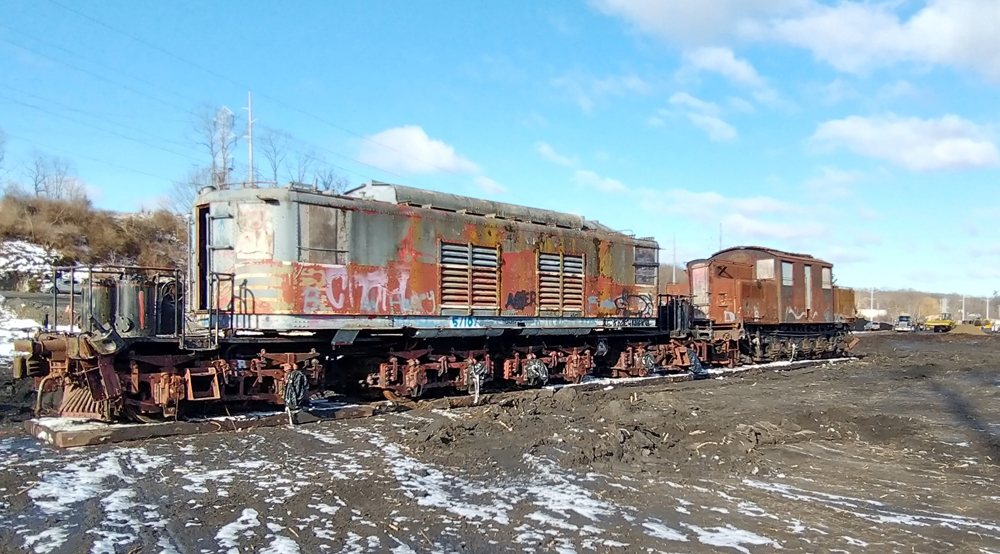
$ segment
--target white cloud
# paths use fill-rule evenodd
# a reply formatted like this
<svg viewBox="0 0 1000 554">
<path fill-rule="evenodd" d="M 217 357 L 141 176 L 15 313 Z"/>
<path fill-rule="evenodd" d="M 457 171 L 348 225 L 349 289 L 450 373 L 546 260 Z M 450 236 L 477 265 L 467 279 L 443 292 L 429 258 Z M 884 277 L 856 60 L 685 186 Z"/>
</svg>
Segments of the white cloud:
<svg viewBox="0 0 1000 554">
<path fill-rule="evenodd" d="M 622 193 L 629 190 L 623 183 L 614 179 L 602 177 L 593 171 L 585 170 L 577 170 L 573 177 L 573 181 L 579 185 L 588 186 L 607 193 Z"/>
<path fill-rule="evenodd" d="M 684 57 L 687 68 L 697 71 L 705 71 L 717 73 L 735 83 L 755 88 L 764 88 L 764 82 L 753 66 L 745 60 L 736 58 L 731 49 L 722 47 L 703 47 L 684 52 Z"/>
<path fill-rule="evenodd" d="M 537 142 L 535 146 L 536 152 L 549 161 L 557 165 L 567 167 L 571 167 L 575 166 L 579 163 L 579 159 L 564 156 L 556 152 L 552 146 L 544 142 Z"/>
<path fill-rule="evenodd" d="M 733 212 L 755 215 L 768 214 L 794 214 L 804 212 L 801 208 L 783 201 L 765 196 L 743 197 L 729 197 L 713 191 L 696 192 L 685 189 L 672 189 L 663 191 L 644 188 L 637 191 L 641 204 L 652 211 L 673 214 L 691 214 L 693 207 L 697 207 L 698 214 L 707 214 Z"/>
<path fill-rule="evenodd" d="M 887 160 L 907 169 L 918 171 L 980 167 L 991 167 L 1000 165 L 1000 154 L 983 129 L 974 123 L 953 115 L 948 115 L 938 119 L 925 119 L 889 115 L 873 117 L 853 116 L 820 124 L 810 140 L 815 144 L 831 148 L 845 147 L 858 154 L 877 159 Z"/>
<path fill-rule="evenodd" d="M 911 8 L 913 3 L 895 0 L 879 1 L 842 0 L 832 4 L 815 0 L 646 0 L 591 0 L 591 4 L 603 13 L 621 18 L 641 32 L 690 47 L 717 46 L 723 41 L 746 40 L 783 43 L 809 50 L 817 58 L 844 72 L 863 73 L 877 67 L 903 62 L 971 68 L 993 79 L 1000 80 L 1000 34 L 997 23 L 1000 19 L 1000 3 L 995 0 L 925 0 L 916 11 Z"/>
<path fill-rule="evenodd" d="M 687 117 L 694 125 L 705 132 L 712 141 L 717 142 L 724 142 L 736 140 L 738 134 L 736 128 L 717 117 L 692 113 L 688 113 Z"/>
<path fill-rule="evenodd" d="M 671 42 L 687 44 L 703 45 L 735 34 L 743 23 L 758 17 L 765 17 L 785 12 L 789 8 L 802 4 L 804 0 L 629 0 L 590 0 L 591 5 L 605 14 L 619 17 L 640 31 Z"/>
<path fill-rule="evenodd" d="M 651 92 L 652 86 L 641 78 L 633 74 L 611 76 L 601 79 L 586 75 L 576 74 L 569 74 L 551 80 L 550 84 L 554 87 L 565 91 L 572 96 L 582 111 L 587 114 L 592 113 L 597 101 L 609 96 L 645 95 Z"/>
<path fill-rule="evenodd" d="M 453 147 L 439 140 L 430 138 L 420 126 L 404 126 L 389 129 L 368 137 L 361 145 L 358 157 L 360 161 L 388 171 L 408 174 L 441 173 L 475 174 L 481 170 L 478 165 L 456 153 Z"/>
<path fill-rule="evenodd" d="M 669 102 L 674 105 L 687 107 L 706 115 L 718 116 L 720 112 L 719 106 L 715 103 L 701 100 L 686 93 L 681 92 L 675 94 L 670 98 Z"/>
<path fill-rule="evenodd" d="M 536 112 L 532 112 L 525 117 L 521 119 L 521 124 L 526 127 L 531 129 L 538 128 L 542 128 L 548 126 L 548 122 L 546 118 Z"/>
<path fill-rule="evenodd" d="M 874 256 L 857 247 L 851 247 L 835 246 L 828 249 L 823 258 L 827 261 L 832 262 L 835 266 L 870 262 L 874 260 Z"/>
<path fill-rule="evenodd" d="M 135 201 L 135 205 L 136 211 L 156 211 L 162 209 L 170 209 L 172 202 L 169 195 L 164 194 L 148 198 L 143 198 Z M 89 198 L 93 200 L 93 196 Z"/>
<path fill-rule="evenodd" d="M 747 113 L 755 113 L 755 109 L 753 105 L 749 102 L 741 98 L 737 97 L 731 97 L 727 99 L 730 107 L 737 111 Z"/>
<path fill-rule="evenodd" d="M 875 67 L 901 62 L 931 63 L 973 68 L 990 77 L 1000 80 L 1000 58 L 995 54 L 1000 47 L 1000 3 L 993 0 L 929 0 L 905 22 L 893 11 L 900 3 L 843 2 L 830 6 L 815 2 L 807 14 L 775 22 L 769 33 L 776 39 L 808 49 L 818 58 L 842 71 L 860 73 Z"/>
<path fill-rule="evenodd" d="M 826 229 L 823 224 L 814 222 L 801 222 L 791 223 L 783 221 L 767 221 L 737 213 L 727 216 L 723 222 L 723 229 L 725 234 L 734 235 L 743 241 L 772 240 L 779 240 L 788 241 L 809 236 L 816 236 L 824 233 Z"/>
<path fill-rule="evenodd" d="M 843 197 L 850 195 L 852 191 L 852 186 L 865 178 L 865 173 L 858 171 L 849 171 L 843 170 L 833 167 L 821 167 L 821 175 L 807 180 L 803 185 L 805 189 L 817 195 L 830 198 Z"/>
<path fill-rule="evenodd" d="M 704 101 L 682 92 L 673 95 L 669 101 L 673 105 L 689 109 L 685 115 L 691 123 L 706 133 L 712 141 L 719 142 L 731 141 L 736 139 L 738 134 L 736 128 L 722 120 L 719 116 L 721 111 L 718 105 L 712 102 Z M 652 126 L 662 126 L 663 122 L 659 117 L 654 116 L 646 122 Z M 668 115 L 668 113 L 660 110 L 659 115 Z"/>
<path fill-rule="evenodd" d="M 492 179 L 484 176 L 477 176 L 474 180 L 477 186 L 485 192 L 493 194 L 502 194 L 507 192 L 506 187 Z"/>
<path fill-rule="evenodd" d="M 916 86 L 905 80 L 898 80 L 894 82 L 887 84 L 881 87 L 878 94 L 879 98 L 886 100 L 893 100 L 908 97 L 919 97 L 920 93 Z"/>
<path fill-rule="evenodd" d="M 842 79 L 838 78 L 827 84 L 821 87 L 819 91 L 822 97 L 823 102 L 827 104 L 836 104 L 848 100 L 858 98 L 862 95 L 851 85 Z"/>
<path fill-rule="evenodd" d="M 646 125 L 650 127 L 661 127 L 665 126 L 665 122 L 660 116 L 654 115 L 649 117 L 646 121 Z"/>
</svg>

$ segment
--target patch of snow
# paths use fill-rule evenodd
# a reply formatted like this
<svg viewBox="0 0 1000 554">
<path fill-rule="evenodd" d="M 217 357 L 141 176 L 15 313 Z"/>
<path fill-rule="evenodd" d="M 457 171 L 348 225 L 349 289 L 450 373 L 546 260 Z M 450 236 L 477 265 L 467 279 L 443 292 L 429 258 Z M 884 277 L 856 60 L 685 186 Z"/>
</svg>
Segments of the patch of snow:
<svg viewBox="0 0 1000 554">
<path fill-rule="evenodd" d="M 222 484 L 227 484 L 231 483 L 237 471 L 229 469 L 224 469 L 205 471 L 196 471 L 185 468 L 175 468 L 174 471 L 180 473 L 184 473 L 183 478 L 193 483 L 181 487 L 188 492 L 204 494 L 208 492 L 207 483 Z"/>
<path fill-rule="evenodd" d="M 745 554 L 751 554 L 749 550 L 741 545 L 745 544 L 760 546 L 770 546 L 776 549 L 781 549 L 780 544 L 768 538 L 735 527 L 729 524 L 721 527 L 705 528 L 686 523 L 682 525 L 695 533 L 699 542 L 706 545 L 732 548 Z"/>
<path fill-rule="evenodd" d="M 321 504 L 311 504 L 307 506 L 314 509 L 315 509 L 321 513 L 327 515 L 334 515 L 338 512 L 340 508 L 336 506 L 328 506 L 330 505 L 319 503 Z"/>
<path fill-rule="evenodd" d="M 669 527 L 659 522 L 653 521 L 647 521 L 642 524 L 649 536 L 666 540 L 684 542 L 688 542 L 688 537 L 679 531 Z"/>
<path fill-rule="evenodd" d="M 47 529 L 35 535 L 26 535 L 24 538 L 24 548 L 32 548 L 35 553 L 40 554 L 47 554 L 65 544 L 69 534 L 64 526 L 60 526 Z"/>
<path fill-rule="evenodd" d="M 245 508 L 237 520 L 222 527 L 215 536 L 216 540 L 221 547 L 227 549 L 229 554 L 239 554 L 239 540 L 240 536 L 248 538 L 254 536 L 253 528 L 260 526 L 260 522 L 258 518 L 258 512 L 251 508 Z"/>
<path fill-rule="evenodd" d="M 842 536 L 842 538 L 852 546 L 867 547 L 868 543 L 864 541 L 847 536 Z"/>
<path fill-rule="evenodd" d="M 290 538 L 279 535 L 275 535 L 271 543 L 266 547 L 258 552 L 261 554 L 300 554 L 300 549 L 297 543 Z"/>
</svg>

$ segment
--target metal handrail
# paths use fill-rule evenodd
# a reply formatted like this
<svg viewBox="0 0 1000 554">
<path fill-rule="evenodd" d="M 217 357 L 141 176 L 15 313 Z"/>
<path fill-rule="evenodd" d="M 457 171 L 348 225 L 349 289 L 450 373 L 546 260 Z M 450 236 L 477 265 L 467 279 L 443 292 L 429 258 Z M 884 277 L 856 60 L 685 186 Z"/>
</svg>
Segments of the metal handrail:
<svg viewBox="0 0 1000 554">
<path fill-rule="evenodd" d="M 141 272 L 152 278 L 156 284 L 166 274 L 174 282 L 174 337 L 183 334 L 184 327 L 180 322 L 181 310 L 180 302 L 182 282 L 180 269 L 151 266 L 117 265 L 103 265 L 97 266 L 92 265 L 80 266 L 55 266 L 51 268 L 53 281 L 52 316 L 52 329 L 57 331 L 59 322 L 58 298 L 59 294 L 57 282 L 60 275 L 68 271 L 70 284 L 69 299 L 68 333 L 74 333 L 76 310 L 76 273 L 84 273 L 88 276 L 87 289 L 86 323 L 81 319 L 79 329 L 81 333 L 85 327 L 88 332 L 94 332 L 94 277 L 102 275 L 117 275 L 121 277 L 130 272 Z M 162 313 L 160 303 L 161 298 L 159 285 L 155 288 L 152 308 L 154 325 L 157 324 Z M 110 325 L 115 326 L 113 320 Z"/>
</svg>

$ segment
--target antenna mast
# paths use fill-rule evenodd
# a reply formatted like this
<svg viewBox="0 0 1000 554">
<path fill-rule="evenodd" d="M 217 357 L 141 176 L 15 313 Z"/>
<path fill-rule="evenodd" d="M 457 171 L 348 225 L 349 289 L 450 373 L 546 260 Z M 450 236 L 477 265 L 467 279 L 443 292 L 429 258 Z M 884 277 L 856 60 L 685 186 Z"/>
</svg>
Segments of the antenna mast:
<svg viewBox="0 0 1000 554">
<path fill-rule="evenodd" d="M 253 188 L 255 181 L 255 175 L 253 159 L 253 139 L 252 128 L 254 121 L 252 117 L 252 93 L 248 91 L 248 150 L 249 148 L 248 157 L 249 164 L 248 171 L 248 176 L 249 186 Z"/>
<path fill-rule="evenodd" d="M 673 241 L 673 250 L 672 273 L 672 284 L 677 284 L 676 277 L 677 260 L 676 253 L 676 234 L 674 234 Z"/>
</svg>

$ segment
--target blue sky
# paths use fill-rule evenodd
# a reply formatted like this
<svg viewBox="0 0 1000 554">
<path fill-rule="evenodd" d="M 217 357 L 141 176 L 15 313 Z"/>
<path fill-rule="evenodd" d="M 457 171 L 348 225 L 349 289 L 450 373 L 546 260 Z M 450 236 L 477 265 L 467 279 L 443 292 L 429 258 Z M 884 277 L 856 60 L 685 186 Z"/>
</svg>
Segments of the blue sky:
<svg viewBox="0 0 1000 554">
<path fill-rule="evenodd" d="M 661 242 L 661 260 L 670 261 L 674 236 L 680 261 L 707 256 L 722 245 L 758 244 L 819 255 L 834 262 L 838 283 L 858 287 L 905 287 L 982 296 L 1000 288 L 1000 221 L 998 131 L 1000 120 L 1000 3 L 993 0 L 915 0 L 822 2 L 817 0 L 613 0 L 526 2 L 194 2 L 6 0 L 0 13 L 0 126 L 8 136 L 4 180 L 23 180 L 22 165 L 36 150 L 69 158 L 97 205 L 118 211 L 156 205 L 193 166 L 210 161 L 194 140 L 192 122 L 201 105 L 227 106 L 240 114 L 252 89 L 256 121 L 295 136 L 288 162 L 301 154 L 324 158 L 355 184 L 374 179 L 577 213 Z M 236 170 L 246 172 L 245 143 L 240 143 Z"/>
</svg>

